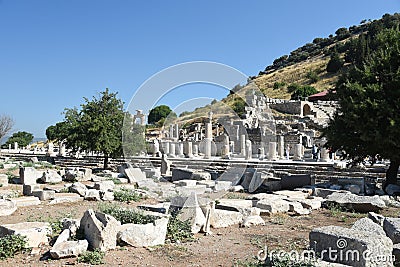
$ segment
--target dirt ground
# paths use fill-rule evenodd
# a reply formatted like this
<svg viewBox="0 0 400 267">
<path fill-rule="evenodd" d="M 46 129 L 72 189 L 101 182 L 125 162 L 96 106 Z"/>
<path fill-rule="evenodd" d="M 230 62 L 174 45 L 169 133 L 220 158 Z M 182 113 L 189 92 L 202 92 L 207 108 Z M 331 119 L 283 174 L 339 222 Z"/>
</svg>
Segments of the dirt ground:
<svg viewBox="0 0 400 267">
<path fill-rule="evenodd" d="M 181 244 L 172 244 L 151 248 L 118 247 L 114 250 L 106 252 L 103 266 L 243 266 L 256 257 L 259 250 L 266 246 L 270 249 L 282 249 L 286 251 L 295 250 L 300 251 L 307 248 L 309 232 L 314 228 L 320 226 L 335 225 L 350 227 L 354 221 L 367 215 L 347 212 L 323 209 L 317 210 L 306 216 L 290 216 L 286 214 L 279 214 L 264 218 L 266 226 L 256 226 L 249 228 L 241 228 L 237 225 L 220 229 L 212 229 L 213 234 L 207 236 L 200 234 L 196 235 L 195 241 Z M 84 201 L 77 203 L 67 203 L 55 205 L 49 205 L 45 202 L 38 206 L 19 208 L 12 216 L 0 217 L 0 224 L 14 223 L 28 221 L 46 221 L 65 217 L 80 218 L 87 209 L 97 209 L 99 203 L 95 202 Z M 29 251 L 17 255 L 13 258 L 0 261 L 0 266 L 88 266 L 90 264 L 78 263 L 76 258 L 71 258 L 59 260 L 51 260 L 48 254 L 49 247 L 42 247 L 38 255 L 31 255 Z M 383 215 L 395 217 L 399 215 L 399 209 L 389 208 L 382 211 Z M 130 203 L 129 206 L 136 206 L 140 203 Z M 155 202 L 149 199 L 144 201 L 148 203 Z M 13 184 L 15 190 L 19 187 Z"/>
</svg>

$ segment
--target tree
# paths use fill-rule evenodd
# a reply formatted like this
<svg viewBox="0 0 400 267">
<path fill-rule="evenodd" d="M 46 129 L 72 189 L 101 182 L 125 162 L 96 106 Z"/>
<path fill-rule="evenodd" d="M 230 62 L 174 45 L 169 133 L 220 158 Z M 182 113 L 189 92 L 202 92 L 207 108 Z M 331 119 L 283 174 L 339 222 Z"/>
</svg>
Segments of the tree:
<svg viewBox="0 0 400 267">
<path fill-rule="evenodd" d="M 104 169 L 107 169 L 108 165 L 109 157 L 117 157 L 122 155 L 122 128 L 124 119 L 123 102 L 117 98 L 117 93 L 110 93 L 108 88 L 103 92 L 101 92 L 98 98 L 94 97 L 90 100 L 84 97 L 85 103 L 81 105 L 81 109 L 74 108 L 65 110 L 65 128 L 67 133 L 66 140 L 66 144 L 67 148 L 71 148 L 75 151 L 81 150 L 91 152 L 103 153 L 104 159 Z"/>
<path fill-rule="evenodd" d="M 343 66 L 344 62 L 344 60 L 342 60 L 337 52 L 333 52 L 331 55 L 331 57 L 327 65 L 327 67 L 326 69 L 328 73 L 335 73 Z"/>
<path fill-rule="evenodd" d="M 318 92 L 314 87 L 307 85 L 303 86 L 295 85 L 296 88 L 293 91 L 291 97 L 292 100 L 303 100 L 307 97 L 314 94 L 318 93 Z"/>
<path fill-rule="evenodd" d="M 32 134 L 24 131 L 21 131 L 14 133 L 7 141 L 4 145 L 4 147 L 8 147 L 11 143 L 12 146 L 16 141 L 18 144 L 18 146 L 23 147 L 24 147 L 30 144 L 32 141 L 34 137 Z"/>
<path fill-rule="evenodd" d="M 176 117 L 176 115 L 168 106 L 164 105 L 161 105 L 154 108 L 149 112 L 148 119 L 148 123 L 151 124 L 155 124 L 159 121 L 164 118 L 164 119 L 168 117 L 169 116 Z"/>
<path fill-rule="evenodd" d="M 67 138 L 68 134 L 68 126 L 66 122 L 59 122 L 54 125 L 50 126 L 46 129 L 46 136 L 48 140 L 55 140 L 62 141 L 62 140 Z"/>
<path fill-rule="evenodd" d="M 14 123 L 13 119 L 9 116 L 5 115 L 1 115 L 0 118 L 0 140 L 11 130 L 14 125 Z"/>
<path fill-rule="evenodd" d="M 328 140 L 326 146 L 336 150 L 344 150 L 344 158 L 348 158 L 356 162 L 361 162 L 366 157 L 374 157 L 378 156 L 390 160 L 390 165 L 386 173 L 386 184 L 396 184 L 398 170 L 400 163 L 400 141 L 398 137 L 400 133 L 400 36 L 399 30 L 384 30 L 376 36 L 377 49 L 362 63 L 341 76 L 336 87 L 336 93 L 340 106 L 328 127 L 323 131 Z"/>
</svg>

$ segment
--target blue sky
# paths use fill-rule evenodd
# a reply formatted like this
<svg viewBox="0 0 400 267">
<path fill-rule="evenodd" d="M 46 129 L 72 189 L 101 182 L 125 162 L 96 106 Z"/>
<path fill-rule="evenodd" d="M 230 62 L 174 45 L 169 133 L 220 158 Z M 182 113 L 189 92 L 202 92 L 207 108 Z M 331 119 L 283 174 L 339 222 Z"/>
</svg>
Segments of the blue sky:
<svg viewBox="0 0 400 267">
<path fill-rule="evenodd" d="M 45 128 L 63 119 L 63 108 L 78 106 L 83 102 L 83 97 L 91 97 L 107 87 L 118 92 L 124 102 L 129 103 L 136 89 L 150 77 L 163 69 L 179 63 L 198 60 L 219 62 L 235 68 L 249 76 L 255 75 L 277 58 L 318 37 L 326 37 L 340 27 L 358 24 L 361 20 L 381 18 L 382 14 L 400 12 L 399 0 L 349 0 L 324 1 L 318 0 L 296 1 L 292 0 L 268 1 L 160 1 L 148 0 L 144 1 L 78 0 L 0 0 L 0 114 L 12 115 L 16 123 L 13 131 L 25 130 L 31 132 L 37 137 L 45 137 Z M 196 97 L 222 98 L 227 92 L 213 86 L 189 85 L 174 90 L 175 94 L 165 96 L 160 103 L 176 106 L 188 99 Z"/>
</svg>

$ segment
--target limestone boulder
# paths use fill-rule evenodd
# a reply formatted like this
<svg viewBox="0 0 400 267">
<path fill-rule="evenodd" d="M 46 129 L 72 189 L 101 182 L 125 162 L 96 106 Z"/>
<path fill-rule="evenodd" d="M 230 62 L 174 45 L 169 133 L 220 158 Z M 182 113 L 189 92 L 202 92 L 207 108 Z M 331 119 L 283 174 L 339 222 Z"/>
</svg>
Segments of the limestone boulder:
<svg viewBox="0 0 400 267">
<path fill-rule="evenodd" d="M 84 214 L 80 222 L 80 228 L 83 229 L 85 237 L 89 244 L 93 248 L 98 248 L 102 251 L 116 248 L 117 240 L 117 234 L 119 230 L 121 223 L 111 216 L 103 213 L 94 211 L 89 208 Z"/>
<path fill-rule="evenodd" d="M 53 170 L 46 170 L 43 174 L 41 178 L 41 181 L 44 183 L 58 183 L 62 182 L 62 178 L 61 175 L 58 174 L 57 171 Z"/>
<path fill-rule="evenodd" d="M 3 237 L 7 235 L 16 235 L 18 234 L 27 237 L 27 247 L 38 247 L 42 244 L 48 244 L 48 235 L 51 235 L 52 229 L 48 222 L 21 222 L 23 223 L 9 224 L 5 224 L 0 226 L 0 237 Z"/>
<path fill-rule="evenodd" d="M 100 201 L 101 199 L 100 195 L 100 191 L 95 189 L 88 189 L 85 194 L 84 199 L 90 201 Z"/>
<path fill-rule="evenodd" d="M 80 240 L 76 241 L 65 241 L 54 245 L 50 251 L 50 254 L 53 259 L 58 259 L 70 257 L 76 257 L 83 253 L 87 251 L 88 247 L 89 244 L 87 240 Z"/>
<path fill-rule="evenodd" d="M 23 184 L 36 184 L 38 179 L 41 178 L 42 174 L 43 173 L 38 172 L 34 167 L 21 167 L 19 171 L 20 178 L 20 182 Z"/>
<path fill-rule="evenodd" d="M 372 211 L 375 212 L 380 210 L 386 207 L 385 202 L 378 196 L 359 196 L 348 192 L 344 193 L 340 192 L 337 192 L 330 195 L 325 199 L 327 204 L 331 203 L 335 203 L 340 205 L 340 206 L 350 210 L 353 210 L 357 212 L 368 212 Z"/>
<path fill-rule="evenodd" d="M 388 237 L 384 236 L 371 234 L 370 232 L 362 230 L 350 229 L 337 226 L 328 226 L 317 228 L 311 231 L 309 237 L 310 243 L 310 247 L 315 249 L 317 254 L 321 255 L 322 260 L 332 262 L 358 267 L 365 266 L 393 266 L 393 264 L 389 262 L 382 262 L 374 260 L 382 256 L 389 257 L 392 255 L 393 243 Z M 329 256 L 329 253 L 321 253 L 327 250 L 335 251 L 336 258 Z M 344 257 L 339 257 L 339 255 L 348 255 Z M 357 260 L 356 255 L 359 255 L 359 260 Z M 366 255 L 369 257 L 363 256 L 361 255 Z"/>
<path fill-rule="evenodd" d="M 8 199 L 0 199 L 0 216 L 8 216 L 12 214 L 17 210 L 17 206 L 16 203 Z"/>
<path fill-rule="evenodd" d="M 5 187 L 8 186 L 8 176 L 5 174 L 0 174 L 0 183 L 1 187 Z"/>
<path fill-rule="evenodd" d="M 387 236 L 392 240 L 394 244 L 396 244 L 400 243 L 400 218 L 385 218 L 383 225 L 383 228 Z"/>
<path fill-rule="evenodd" d="M 204 226 L 206 222 L 206 218 L 200 206 L 198 200 L 197 195 L 196 193 L 192 193 L 186 200 L 183 205 L 183 206 L 178 215 L 177 218 L 178 219 L 182 221 L 189 221 L 191 224 L 191 229 L 192 233 L 197 233 L 201 231 L 201 230 Z"/>
<path fill-rule="evenodd" d="M 269 199 L 263 199 L 257 202 L 256 207 L 261 209 L 262 210 L 266 210 L 271 213 L 279 213 L 288 212 L 290 208 L 289 202 L 283 199 L 275 198 L 277 199 L 271 198 Z"/>
<path fill-rule="evenodd" d="M 241 213 L 233 211 L 215 209 L 211 211 L 210 218 L 210 223 L 211 227 L 216 228 L 223 228 L 228 227 L 232 225 L 237 225 L 242 223 L 243 221 L 243 216 Z"/>
<path fill-rule="evenodd" d="M 260 225 L 265 225 L 265 221 L 258 215 L 251 215 L 253 216 L 248 216 L 244 218 L 241 224 L 241 227 L 248 227 Z"/>
<path fill-rule="evenodd" d="M 117 239 L 119 243 L 126 244 L 136 247 L 147 247 L 151 246 L 164 245 L 167 232 L 167 228 L 169 220 L 168 216 L 157 219 L 154 223 L 142 224 L 125 224 L 121 226 L 119 231 L 117 235 Z"/>
<path fill-rule="evenodd" d="M 69 189 L 71 193 L 76 193 L 83 197 L 85 196 L 88 189 L 85 185 L 79 182 L 76 182 L 72 184 Z"/>
</svg>

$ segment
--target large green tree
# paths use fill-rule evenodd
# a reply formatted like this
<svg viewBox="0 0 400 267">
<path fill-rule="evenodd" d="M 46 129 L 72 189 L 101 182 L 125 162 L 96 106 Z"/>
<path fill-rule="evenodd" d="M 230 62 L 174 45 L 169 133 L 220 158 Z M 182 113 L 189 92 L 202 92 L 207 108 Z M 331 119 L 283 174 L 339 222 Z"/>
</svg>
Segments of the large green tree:
<svg viewBox="0 0 400 267">
<path fill-rule="evenodd" d="M 74 108 L 65 110 L 65 125 L 68 133 L 66 137 L 67 147 L 76 151 L 80 149 L 84 151 L 102 153 L 104 156 L 104 169 L 107 169 L 108 163 L 110 157 L 117 157 L 122 155 L 122 129 L 124 117 L 123 102 L 117 98 L 117 93 L 110 93 L 108 87 L 105 91 L 100 93 L 99 97 L 95 97 L 91 100 L 84 98 L 85 103 L 81 105 L 81 109 Z"/>
<path fill-rule="evenodd" d="M 50 126 L 46 129 L 46 135 L 47 139 L 52 141 L 55 140 L 61 141 L 66 138 L 67 138 L 68 134 L 68 126 L 66 122 L 59 122 L 54 125 Z"/>
<path fill-rule="evenodd" d="M 168 106 L 164 105 L 161 105 L 154 108 L 149 112 L 148 119 L 148 123 L 151 124 L 155 124 L 160 121 L 160 120 L 165 119 L 169 116 L 176 117 L 176 115 Z"/>
<path fill-rule="evenodd" d="M 7 140 L 7 141 L 4 145 L 4 147 L 8 147 L 10 143 L 13 146 L 16 141 L 20 147 L 24 147 L 30 144 L 32 141 L 34 137 L 33 134 L 29 133 L 25 131 L 20 131 L 15 133 Z"/>
<path fill-rule="evenodd" d="M 386 184 L 397 183 L 397 174 L 400 163 L 400 65 L 400 33 L 398 29 L 382 30 L 374 40 L 375 50 L 364 59 L 361 64 L 357 64 L 341 77 L 336 87 L 336 93 L 340 106 L 325 132 L 328 141 L 327 146 L 335 150 L 339 149 L 345 152 L 344 156 L 356 162 L 360 162 L 366 157 L 379 155 L 383 158 L 390 159 L 390 165 L 386 174 Z"/>
</svg>

